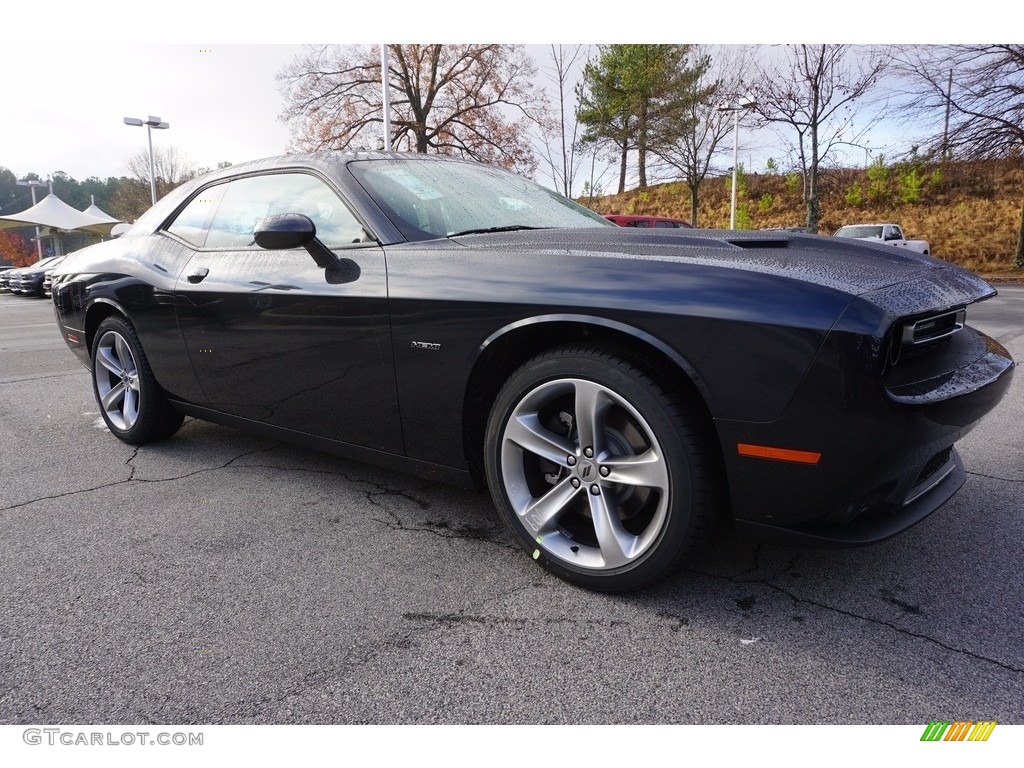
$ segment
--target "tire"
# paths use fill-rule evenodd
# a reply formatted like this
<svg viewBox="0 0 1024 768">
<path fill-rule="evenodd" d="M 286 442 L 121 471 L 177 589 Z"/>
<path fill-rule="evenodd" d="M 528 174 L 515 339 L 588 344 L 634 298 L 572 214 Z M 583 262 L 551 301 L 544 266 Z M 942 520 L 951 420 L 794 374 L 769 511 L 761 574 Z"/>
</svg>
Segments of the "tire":
<svg viewBox="0 0 1024 768">
<path fill-rule="evenodd" d="M 174 434 L 183 422 L 183 415 L 173 410 L 155 379 L 134 329 L 122 317 L 112 316 L 102 321 L 94 336 L 91 358 L 93 389 L 102 416 L 111 433 L 126 443 L 137 445 L 164 439 Z"/>
<path fill-rule="evenodd" d="M 500 516 L 522 546 L 547 570 L 574 584 L 602 592 L 624 592 L 645 587 L 670 575 L 710 533 L 720 498 L 717 450 L 707 415 L 694 394 L 667 392 L 645 371 L 610 350 L 582 345 L 555 349 L 533 358 L 513 374 L 496 398 L 489 417 L 485 446 L 485 464 L 489 487 Z"/>
</svg>

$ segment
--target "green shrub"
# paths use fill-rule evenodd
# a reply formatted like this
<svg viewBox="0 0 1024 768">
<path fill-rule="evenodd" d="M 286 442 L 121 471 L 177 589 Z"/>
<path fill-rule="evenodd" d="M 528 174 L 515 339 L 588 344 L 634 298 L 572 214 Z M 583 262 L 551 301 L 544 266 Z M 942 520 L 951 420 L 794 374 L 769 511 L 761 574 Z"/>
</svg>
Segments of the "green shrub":
<svg viewBox="0 0 1024 768">
<path fill-rule="evenodd" d="M 848 188 L 845 194 L 845 200 L 847 204 L 852 207 L 861 207 L 864 202 L 864 196 L 862 187 L 860 183 L 858 181 Z"/>
<path fill-rule="evenodd" d="M 743 164 L 739 163 L 737 166 L 736 178 L 737 182 L 737 197 L 741 198 L 745 196 L 748 190 L 747 181 Z"/>
<path fill-rule="evenodd" d="M 764 193 L 758 201 L 758 209 L 760 213 L 768 213 L 774 205 L 775 199 L 771 193 Z"/>
<path fill-rule="evenodd" d="M 869 182 L 866 194 L 867 198 L 875 202 L 883 201 L 889 197 L 889 184 L 890 172 L 884 163 L 884 155 L 879 155 L 872 163 L 867 170 L 867 175 Z"/>
<path fill-rule="evenodd" d="M 785 189 L 788 194 L 794 196 L 798 195 L 802 196 L 802 183 L 801 176 L 794 172 L 787 174 L 785 181 Z"/>
<path fill-rule="evenodd" d="M 753 222 L 747 204 L 743 203 L 744 204 L 738 204 L 736 210 L 736 230 L 746 230 L 753 229 Z"/>
<path fill-rule="evenodd" d="M 921 201 L 922 193 L 925 180 L 919 173 L 917 167 L 912 167 L 907 170 L 901 172 L 898 178 L 899 190 L 899 197 L 902 203 L 906 204 L 917 203 Z"/>
</svg>

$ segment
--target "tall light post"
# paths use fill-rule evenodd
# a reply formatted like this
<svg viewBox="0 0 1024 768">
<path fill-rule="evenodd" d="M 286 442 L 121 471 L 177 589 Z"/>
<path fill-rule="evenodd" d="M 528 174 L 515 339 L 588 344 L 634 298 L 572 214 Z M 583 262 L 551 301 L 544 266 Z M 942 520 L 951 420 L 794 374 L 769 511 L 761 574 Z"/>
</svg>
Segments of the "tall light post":
<svg viewBox="0 0 1024 768">
<path fill-rule="evenodd" d="M 730 229 L 735 231 L 737 200 L 738 143 L 738 126 L 740 114 L 756 106 L 756 101 L 747 95 L 734 104 L 725 103 L 718 107 L 718 112 L 732 112 L 734 116 L 734 140 L 733 155 Z"/>
<path fill-rule="evenodd" d="M 140 118 L 124 117 L 123 120 L 126 125 L 142 127 L 144 125 L 147 129 L 150 175 L 152 204 L 155 204 L 157 200 L 152 136 L 151 132 L 153 128 L 162 129 L 169 129 L 169 123 L 162 122 L 160 117 L 151 115 L 144 121 Z"/>
<path fill-rule="evenodd" d="M 382 81 L 382 104 L 384 123 L 384 139 L 383 146 L 384 150 L 388 152 L 392 151 L 391 124 L 391 115 L 389 85 L 389 63 L 388 48 L 387 44 L 380 44 L 381 59 Z"/>
<path fill-rule="evenodd" d="M 47 187 L 47 183 L 40 180 L 32 179 L 25 179 L 21 180 L 17 180 L 16 184 L 22 186 L 29 186 L 31 190 L 31 197 L 33 206 L 37 205 L 36 193 L 36 189 L 42 187 Z M 35 228 L 37 255 L 37 260 L 42 260 L 42 249 L 40 237 L 40 229 L 37 225 Z"/>
</svg>

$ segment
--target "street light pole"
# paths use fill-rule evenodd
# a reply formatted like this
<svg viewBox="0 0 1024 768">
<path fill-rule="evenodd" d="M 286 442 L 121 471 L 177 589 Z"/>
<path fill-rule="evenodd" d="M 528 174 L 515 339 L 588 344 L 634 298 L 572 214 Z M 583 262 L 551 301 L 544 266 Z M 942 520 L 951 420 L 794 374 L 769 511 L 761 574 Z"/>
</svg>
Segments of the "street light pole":
<svg viewBox="0 0 1024 768">
<path fill-rule="evenodd" d="M 169 129 L 169 123 L 162 122 L 160 117 L 150 115 L 147 120 L 144 121 L 138 118 L 124 117 L 123 122 L 127 125 L 140 127 L 145 125 L 147 129 L 148 147 L 150 174 L 151 198 L 154 206 L 157 200 L 154 157 L 151 132 L 153 128 L 162 129 Z"/>
<path fill-rule="evenodd" d="M 33 206 L 37 205 L 36 192 L 37 188 L 47 186 L 46 182 L 40 180 L 30 179 L 16 180 L 16 185 L 29 186 L 31 190 L 31 197 Z M 35 228 L 37 256 L 37 260 L 42 260 L 42 248 L 40 238 L 40 230 L 37 225 Z"/>
<path fill-rule="evenodd" d="M 389 85 L 389 60 L 387 44 L 380 44 L 381 58 L 382 82 L 382 104 L 384 124 L 384 137 L 383 146 L 384 150 L 388 152 L 392 151 L 391 124 L 391 115 Z"/>
<path fill-rule="evenodd" d="M 737 201 L 738 160 L 738 127 L 740 110 L 734 108 L 733 112 L 734 118 L 734 136 L 733 159 L 731 191 L 730 222 L 730 230 L 735 230 Z"/>
<path fill-rule="evenodd" d="M 718 112 L 732 112 L 734 116 L 734 138 L 730 218 L 730 230 L 735 230 L 736 226 L 738 159 L 738 129 L 740 113 L 756 106 L 756 102 L 748 96 L 733 104 L 723 104 L 718 107 Z"/>
</svg>

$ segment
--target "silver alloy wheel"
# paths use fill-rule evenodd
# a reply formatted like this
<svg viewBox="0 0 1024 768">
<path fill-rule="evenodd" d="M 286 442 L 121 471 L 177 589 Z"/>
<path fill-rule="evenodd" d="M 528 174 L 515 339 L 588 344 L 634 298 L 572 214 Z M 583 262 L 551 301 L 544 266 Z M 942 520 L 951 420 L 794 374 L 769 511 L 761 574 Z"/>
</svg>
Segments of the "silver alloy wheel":
<svg viewBox="0 0 1024 768">
<path fill-rule="evenodd" d="M 502 478 L 506 495 L 521 524 L 543 550 L 558 559 L 579 568 L 604 571 L 629 565 L 649 551 L 666 524 L 670 502 L 670 478 L 663 451 L 655 433 L 636 408 L 615 391 L 595 382 L 577 378 L 563 378 L 545 382 L 528 392 L 514 407 L 504 427 L 500 447 Z"/>
<path fill-rule="evenodd" d="M 93 365 L 96 385 L 101 407 L 108 421 L 117 429 L 123 431 L 130 430 L 136 423 L 139 417 L 140 392 L 139 375 L 137 364 L 128 342 L 120 333 L 109 329 L 99 340 Z"/>
</svg>

